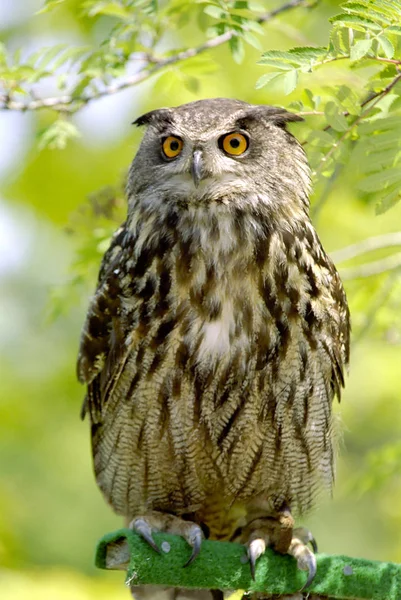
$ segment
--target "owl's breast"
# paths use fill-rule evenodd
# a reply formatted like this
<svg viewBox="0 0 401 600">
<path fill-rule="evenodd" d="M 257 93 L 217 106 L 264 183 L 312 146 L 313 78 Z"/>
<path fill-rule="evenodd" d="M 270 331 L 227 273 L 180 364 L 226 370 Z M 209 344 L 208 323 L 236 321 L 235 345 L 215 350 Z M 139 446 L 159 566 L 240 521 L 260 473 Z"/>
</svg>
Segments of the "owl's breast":
<svg viewBox="0 0 401 600">
<path fill-rule="evenodd" d="M 190 315 L 187 320 L 190 324 L 183 342 L 190 347 L 193 354 L 194 362 L 198 364 L 214 362 L 243 353 L 249 355 L 248 351 L 253 344 L 256 330 L 263 308 L 261 301 L 257 296 L 256 283 L 245 277 L 242 281 L 236 281 L 237 277 L 233 274 L 228 273 L 227 277 L 210 285 L 211 291 L 203 294 L 201 304 L 190 300 L 196 296 L 193 292 L 189 294 Z"/>
<path fill-rule="evenodd" d="M 225 354 L 229 353 L 235 332 L 235 317 L 233 304 L 231 300 L 226 300 L 222 303 L 221 314 L 213 320 L 198 318 L 199 322 L 194 325 L 199 332 L 200 342 L 198 352 L 198 356 L 199 360 L 213 356 L 220 357 Z"/>
</svg>

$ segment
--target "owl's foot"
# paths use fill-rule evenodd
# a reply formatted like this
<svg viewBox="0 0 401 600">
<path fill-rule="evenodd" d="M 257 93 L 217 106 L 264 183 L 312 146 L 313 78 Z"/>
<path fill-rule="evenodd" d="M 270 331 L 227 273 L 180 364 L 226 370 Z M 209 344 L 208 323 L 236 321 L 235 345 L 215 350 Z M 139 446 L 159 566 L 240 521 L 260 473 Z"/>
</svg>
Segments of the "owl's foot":
<svg viewBox="0 0 401 600">
<path fill-rule="evenodd" d="M 276 551 L 283 554 L 289 554 L 295 558 L 299 569 L 308 571 L 308 577 L 306 582 L 301 591 L 307 588 L 313 580 L 316 574 L 316 560 L 314 552 L 317 552 L 317 545 L 311 533 L 307 530 L 303 528 L 299 528 L 293 529 L 294 521 L 289 509 L 284 509 L 274 516 L 265 517 L 261 516 L 249 522 L 242 532 L 241 539 L 246 543 L 252 577 L 255 578 L 255 573 L 256 561 L 265 551 L 267 547 L 271 547 Z M 312 544 L 313 552 L 309 549 L 308 544 Z"/>
<path fill-rule="evenodd" d="M 308 572 L 308 577 L 306 582 L 299 592 L 303 592 L 312 582 L 316 574 L 317 567 L 315 553 L 317 553 L 318 549 L 316 541 L 310 531 L 305 528 L 301 527 L 293 530 L 293 534 L 288 553 L 296 559 L 299 570 L 300 569 Z M 312 545 L 313 552 L 309 549 L 308 544 Z"/>
<path fill-rule="evenodd" d="M 203 537 L 202 528 L 194 522 L 184 520 L 171 514 L 152 511 L 144 515 L 137 515 L 129 524 L 129 528 L 138 533 L 156 552 L 161 553 L 161 551 L 152 537 L 152 532 L 160 532 L 169 533 L 183 537 L 193 549 L 190 558 L 183 566 L 187 568 L 196 558 L 199 554 Z"/>
</svg>

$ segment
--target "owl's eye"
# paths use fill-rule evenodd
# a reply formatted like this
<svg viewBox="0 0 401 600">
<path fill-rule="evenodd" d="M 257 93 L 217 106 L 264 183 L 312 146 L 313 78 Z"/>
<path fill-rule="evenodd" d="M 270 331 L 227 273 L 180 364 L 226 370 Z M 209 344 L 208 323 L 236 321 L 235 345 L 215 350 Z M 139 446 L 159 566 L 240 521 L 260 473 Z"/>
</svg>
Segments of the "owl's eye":
<svg viewBox="0 0 401 600">
<path fill-rule="evenodd" d="M 179 138 L 175 136 L 169 136 L 163 140 L 162 149 L 165 157 L 171 159 L 177 157 L 181 153 L 183 146 L 183 141 Z"/>
<path fill-rule="evenodd" d="M 231 133 L 224 136 L 219 140 L 219 146 L 223 149 L 226 154 L 234 156 L 238 156 L 243 154 L 247 149 L 249 145 L 249 141 L 247 137 L 241 133 L 235 132 L 236 133 Z"/>
</svg>

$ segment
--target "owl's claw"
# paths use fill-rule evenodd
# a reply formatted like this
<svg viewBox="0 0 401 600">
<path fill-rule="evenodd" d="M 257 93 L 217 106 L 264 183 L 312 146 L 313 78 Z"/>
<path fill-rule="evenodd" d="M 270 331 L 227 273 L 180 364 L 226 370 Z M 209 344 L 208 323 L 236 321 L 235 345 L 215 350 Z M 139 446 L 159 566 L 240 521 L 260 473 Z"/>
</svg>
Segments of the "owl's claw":
<svg viewBox="0 0 401 600">
<path fill-rule="evenodd" d="M 250 542 L 248 547 L 247 552 L 249 559 L 251 574 L 252 579 L 255 580 L 255 574 L 256 560 L 264 553 L 266 548 L 266 544 L 264 540 L 260 538 L 256 538 Z"/>
<path fill-rule="evenodd" d="M 293 530 L 293 535 L 290 546 L 288 550 L 288 554 L 292 555 L 297 561 L 298 568 L 305 571 L 308 571 L 308 577 L 306 582 L 299 592 L 302 592 L 310 586 L 316 574 L 317 570 L 316 558 L 314 552 L 318 551 L 316 540 L 315 540 L 310 531 L 304 528 L 298 528 Z M 311 544 L 313 551 L 312 553 L 307 544 Z"/>
<path fill-rule="evenodd" d="M 184 564 L 184 568 L 189 566 L 197 557 L 199 555 L 203 538 L 202 531 L 200 527 L 194 524 L 192 527 L 192 530 L 186 537 L 187 542 L 192 546 L 192 552 L 190 557 L 186 563 Z"/>
<path fill-rule="evenodd" d="M 303 585 L 299 591 L 302 592 L 304 591 L 310 586 L 314 579 L 317 571 L 316 559 L 314 555 L 312 554 L 311 553 L 312 559 L 308 569 L 309 571 L 308 577 L 306 583 Z"/>
<path fill-rule="evenodd" d="M 200 552 L 203 536 L 201 527 L 194 522 L 188 521 L 173 515 L 156 511 L 152 511 L 147 514 L 135 517 L 129 524 L 129 528 L 136 532 L 160 555 L 161 551 L 152 537 L 152 532 L 160 532 L 169 533 L 183 537 L 192 548 L 192 552 L 189 560 L 185 563 L 184 567 L 188 566 L 196 559 Z"/>
<path fill-rule="evenodd" d="M 307 580 L 302 588 L 301 592 L 310 586 L 316 574 L 317 568 L 315 554 L 318 550 L 317 543 L 310 531 L 305 528 L 293 528 L 294 522 L 288 507 L 284 506 L 282 510 L 274 515 L 259 516 L 249 521 L 247 525 L 240 530 L 239 540 L 246 543 L 252 579 L 255 579 L 256 562 L 269 546 L 281 554 L 289 554 L 296 559 L 298 568 L 308 572 Z M 309 543 L 313 551 L 308 547 Z"/>
<path fill-rule="evenodd" d="M 134 530 L 159 554 L 161 554 L 161 551 L 154 540 L 152 536 L 152 528 L 144 518 L 140 517 L 135 519 L 130 523 L 129 528 Z"/>
</svg>

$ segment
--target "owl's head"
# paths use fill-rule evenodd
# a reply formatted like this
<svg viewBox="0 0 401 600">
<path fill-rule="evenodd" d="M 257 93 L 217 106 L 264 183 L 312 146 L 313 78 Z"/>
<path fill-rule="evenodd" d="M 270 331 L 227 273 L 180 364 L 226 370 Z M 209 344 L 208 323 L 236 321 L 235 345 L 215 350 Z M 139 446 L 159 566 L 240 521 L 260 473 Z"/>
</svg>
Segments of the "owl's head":
<svg viewBox="0 0 401 600">
<path fill-rule="evenodd" d="M 134 124 L 148 127 L 131 168 L 128 186 L 128 195 L 141 203 L 156 204 L 167 201 L 189 204 L 201 204 L 215 202 L 242 204 L 256 203 L 275 204 L 294 200 L 303 210 L 307 207 L 310 177 L 304 150 L 293 136 L 286 130 L 286 123 L 303 120 L 298 116 L 279 108 L 262 105 L 253 105 L 233 99 L 217 98 L 197 101 L 174 108 L 163 108 L 149 112 L 137 119 Z"/>
</svg>

